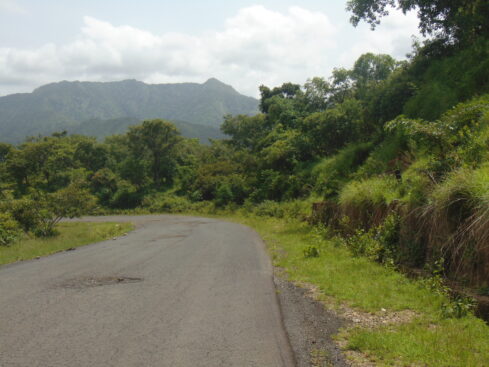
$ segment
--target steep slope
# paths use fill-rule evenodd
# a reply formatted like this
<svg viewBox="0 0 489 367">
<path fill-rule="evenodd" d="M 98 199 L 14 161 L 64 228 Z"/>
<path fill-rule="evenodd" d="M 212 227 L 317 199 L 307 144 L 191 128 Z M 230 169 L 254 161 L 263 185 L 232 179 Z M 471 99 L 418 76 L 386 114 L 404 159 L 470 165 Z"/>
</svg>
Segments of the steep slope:
<svg viewBox="0 0 489 367">
<path fill-rule="evenodd" d="M 215 79 L 210 79 L 203 84 L 191 83 L 149 85 L 135 80 L 127 80 L 119 82 L 62 82 L 45 85 L 30 93 L 9 95 L 0 98 L 0 141 L 18 142 L 31 135 L 48 134 L 58 130 L 70 130 L 79 127 L 80 123 L 91 120 L 107 120 L 125 118 L 145 119 L 160 118 L 176 121 L 185 121 L 192 124 L 219 127 L 225 114 L 253 114 L 257 112 L 258 100 L 240 94 L 231 87 Z"/>
</svg>

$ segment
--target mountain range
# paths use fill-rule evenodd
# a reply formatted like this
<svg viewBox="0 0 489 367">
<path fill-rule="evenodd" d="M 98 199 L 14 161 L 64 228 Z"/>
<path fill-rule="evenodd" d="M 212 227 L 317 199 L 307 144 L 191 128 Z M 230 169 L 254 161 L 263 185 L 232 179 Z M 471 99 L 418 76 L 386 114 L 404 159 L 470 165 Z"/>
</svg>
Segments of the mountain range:
<svg viewBox="0 0 489 367">
<path fill-rule="evenodd" d="M 238 93 L 234 88 L 213 78 L 204 83 L 148 84 L 134 80 L 127 80 L 116 82 L 72 82 L 64 81 L 50 84 L 37 88 L 31 93 L 20 93 L 0 97 L 0 142 L 19 143 L 29 136 L 47 135 L 54 132 L 66 130 L 70 134 L 82 134 L 95 136 L 99 138 L 118 133 L 124 133 L 127 127 L 146 119 L 162 118 L 172 121 L 185 137 L 199 137 L 204 143 L 209 138 L 219 138 L 223 136 L 219 129 L 225 114 L 244 114 L 251 115 L 258 112 L 258 100 Z"/>
</svg>

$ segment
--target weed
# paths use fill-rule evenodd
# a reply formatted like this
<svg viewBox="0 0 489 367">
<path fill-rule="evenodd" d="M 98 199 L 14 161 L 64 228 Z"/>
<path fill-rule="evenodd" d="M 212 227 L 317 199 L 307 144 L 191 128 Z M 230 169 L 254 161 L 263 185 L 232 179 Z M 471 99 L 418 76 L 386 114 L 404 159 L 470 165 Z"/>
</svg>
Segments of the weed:
<svg viewBox="0 0 489 367">
<path fill-rule="evenodd" d="M 315 258 L 320 256 L 319 250 L 315 246 L 311 245 L 310 245 L 305 248 L 304 247 L 303 253 L 305 258 Z"/>
<path fill-rule="evenodd" d="M 475 302 L 473 298 L 454 293 L 445 283 L 443 277 L 445 270 L 445 258 L 440 258 L 432 264 L 427 267 L 431 272 L 431 276 L 422 280 L 422 281 L 428 289 L 444 297 L 444 300 L 441 305 L 441 314 L 443 318 L 462 318 L 471 315 L 475 307 Z"/>
</svg>

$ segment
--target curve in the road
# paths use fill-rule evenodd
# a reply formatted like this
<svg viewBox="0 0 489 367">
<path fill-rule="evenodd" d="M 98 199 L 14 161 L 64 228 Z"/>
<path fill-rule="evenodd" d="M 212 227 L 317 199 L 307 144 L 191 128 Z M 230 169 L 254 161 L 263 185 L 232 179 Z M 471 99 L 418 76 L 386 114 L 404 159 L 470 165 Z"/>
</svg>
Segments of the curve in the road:
<svg viewBox="0 0 489 367">
<path fill-rule="evenodd" d="M 261 240 L 255 232 L 242 225 L 211 219 L 160 215 L 152 216 L 87 218 L 88 221 L 132 221 L 138 228 L 126 236 L 36 260 L 0 267 L 0 367 L 20 366 L 119 366 L 251 366 L 270 367 L 294 366 L 294 359 L 283 324 L 272 278 L 272 267 Z"/>
</svg>

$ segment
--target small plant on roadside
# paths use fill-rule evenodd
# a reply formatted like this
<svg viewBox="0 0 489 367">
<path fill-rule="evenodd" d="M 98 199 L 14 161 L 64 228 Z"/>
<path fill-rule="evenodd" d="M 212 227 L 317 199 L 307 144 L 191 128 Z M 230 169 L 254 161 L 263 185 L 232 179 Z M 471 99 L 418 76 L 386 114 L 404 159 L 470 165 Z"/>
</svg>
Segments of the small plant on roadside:
<svg viewBox="0 0 489 367">
<path fill-rule="evenodd" d="M 426 278 L 422 280 L 422 284 L 432 291 L 442 296 L 449 297 L 450 292 L 450 288 L 445 284 L 444 280 L 445 266 L 445 260 L 442 256 L 439 259 L 430 264 L 426 265 L 426 269 L 430 275 Z"/>
<path fill-rule="evenodd" d="M 316 246 L 310 245 L 311 246 L 307 246 L 303 251 L 303 254 L 305 258 L 316 258 L 320 256 L 320 254 L 318 249 Z"/>
<path fill-rule="evenodd" d="M 430 290 L 445 297 L 445 301 L 441 305 L 441 314 L 443 318 L 461 318 L 470 315 L 473 311 L 475 307 L 475 303 L 474 298 L 453 293 L 449 287 L 445 284 L 443 276 L 444 274 L 444 265 L 445 261 L 443 257 L 434 262 L 434 263 L 428 266 L 428 270 L 431 272 L 431 276 L 423 280 L 423 282 Z"/>
<path fill-rule="evenodd" d="M 462 318 L 471 314 L 475 307 L 475 302 L 473 298 L 466 296 L 458 295 L 449 297 L 449 301 L 443 303 L 441 307 L 442 315 L 445 318 Z"/>
</svg>

